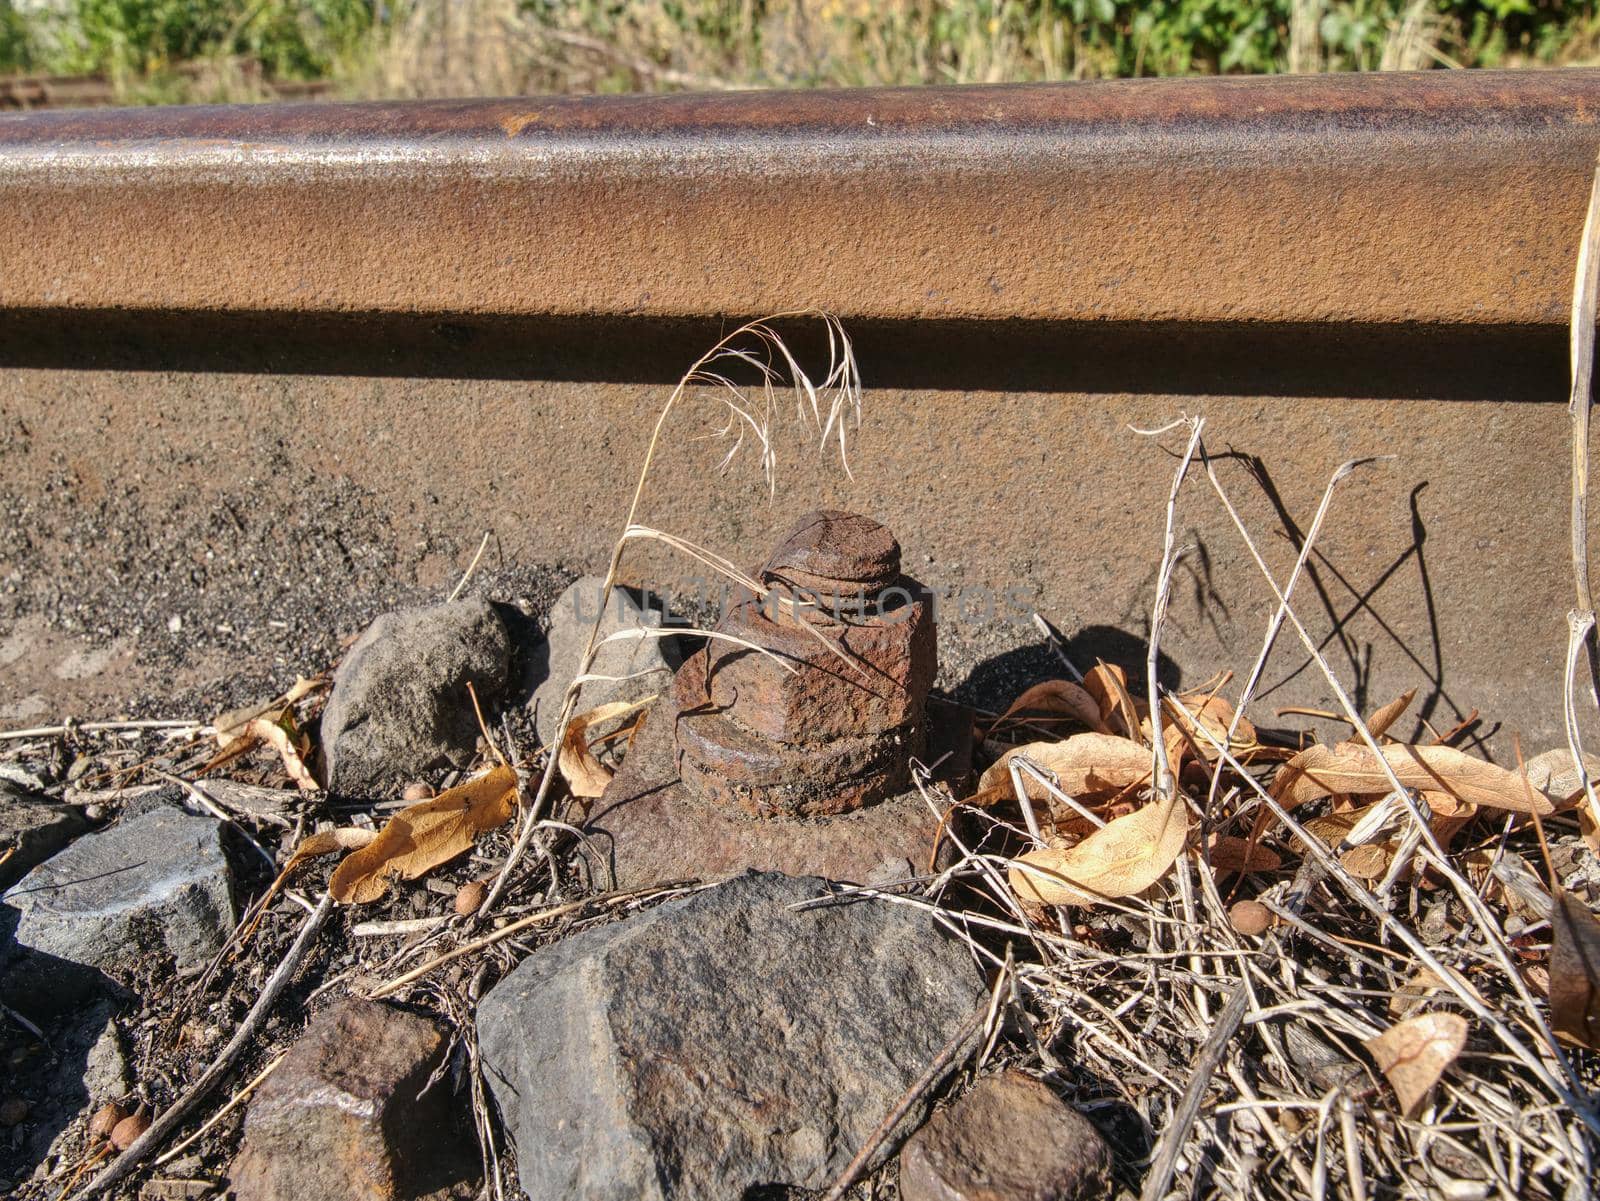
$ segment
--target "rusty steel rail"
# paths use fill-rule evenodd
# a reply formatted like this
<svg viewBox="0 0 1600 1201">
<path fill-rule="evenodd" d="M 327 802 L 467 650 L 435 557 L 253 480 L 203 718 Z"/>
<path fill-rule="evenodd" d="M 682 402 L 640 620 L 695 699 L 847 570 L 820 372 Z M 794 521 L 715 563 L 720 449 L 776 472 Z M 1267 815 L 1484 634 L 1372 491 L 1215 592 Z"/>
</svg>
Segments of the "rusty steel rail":
<svg viewBox="0 0 1600 1201">
<path fill-rule="evenodd" d="M 853 337 L 871 397 L 847 478 L 815 453 L 785 457 L 778 502 L 707 478 L 716 457 L 686 424 L 653 468 L 651 522 L 750 562 L 805 508 L 867 513 L 904 539 L 909 573 L 949 598 L 939 617 L 941 670 L 1000 705 L 1056 661 L 1029 657 L 1033 626 L 1005 626 L 1013 594 L 1061 623 L 1077 659 L 1139 662 L 1171 464 L 1129 429 L 1203 411 L 1219 462 L 1267 556 L 1285 571 L 1334 463 L 1393 452 L 1344 488 L 1299 596 L 1365 709 L 1418 687 L 1416 712 L 1444 730 L 1477 708 L 1518 728 L 1529 751 L 1563 744 L 1557 687 L 1566 638 L 1566 310 L 1600 132 L 1600 72 L 1438 73 L 1017 87 L 0 114 L 0 530 L 0 599 L 26 617 L 57 612 L 104 634 L 0 654 L 0 692 L 49 713 L 96 712 L 106 696 L 168 687 L 170 672 L 79 684 L 83 656 L 150 646 L 180 610 L 183 630 L 163 643 L 191 674 L 233 670 L 264 613 L 188 618 L 199 596 L 265 596 L 308 629 L 332 626 L 327 593 L 384 584 L 424 590 L 454 581 L 487 528 L 502 563 L 602 566 L 662 397 L 733 318 L 815 306 L 835 312 Z M 1187 556 L 1162 646 L 1192 683 L 1250 661 L 1272 609 L 1254 563 L 1217 505 L 1185 502 Z M 1319 674 L 1290 648 L 1278 651 L 1262 704 L 1331 707 Z M 640 548 L 639 582 L 685 586 L 683 564 Z M 819 363 L 814 323 L 784 322 L 799 358 Z M 280 557 L 294 588 L 260 591 Z"/>
<path fill-rule="evenodd" d="M 234 314 L 458 314 L 491 317 L 709 318 L 818 305 L 851 319 L 1131 323 L 1416 323 L 1451 326 L 1549 326 L 1561 323 L 1570 290 L 1571 255 L 1600 135 L 1600 71 L 1574 71 L 1131 82 L 913 90 L 162 109 L 0 115 L 0 311 Z"/>
</svg>

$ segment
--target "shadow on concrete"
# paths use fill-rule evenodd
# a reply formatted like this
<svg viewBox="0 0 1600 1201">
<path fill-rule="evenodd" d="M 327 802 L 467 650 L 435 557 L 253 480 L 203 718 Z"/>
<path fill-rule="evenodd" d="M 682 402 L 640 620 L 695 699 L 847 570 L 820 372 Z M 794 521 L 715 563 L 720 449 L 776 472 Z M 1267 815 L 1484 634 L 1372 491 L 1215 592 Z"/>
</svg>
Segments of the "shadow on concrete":
<svg viewBox="0 0 1600 1201">
<path fill-rule="evenodd" d="M 975 321 L 847 321 L 846 326 L 872 387 L 1048 393 L 1096 393 L 1530 401 L 1566 396 L 1564 330 L 1556 326 L 1483 326 Z M 530 379 L 579 382 L 669 384 L 740 319 L 519 318 L 456 314 L 204 313 L 175 310 L 10 310 L 0 328 L 0 367 L 474 379 Z M 813 321 L 782 328 L 802 358 L 827 351 Z"/>
<path fill-rule="evenodd" d="M 1302 583 L 1296 588 L 1296 612 L 1307 612 L 1313 602 L 1326 620 L 1328 632 L 1316 643 L 1317 649 L 1343 683 L 1357 711 L 1364 715 L 1395 698 L 1374 693 L 1372 686 L 1375 643 L 1355 637 L 1348 627 L 1360 616 L 1376 626 L 1425 682 L 1412 707 L 1390 734 L 1406 742 L 1433 738 L 1430 728 L 1441 734 L 1460 728 L 1460 738 L 1453 744 L 1487 753 L 1486 743 L 1499 729 L 1498 724 L 1484 726 L 1452 696 L 1448 686 L 1446 660 L 1426 546 L 1428 531 L 1424 510 L 1428 481 L 1416 483 L 1408 495 L 1411 543 L 1361 588 L 1315 545 L 1306 561 Z M 1379 609 L 1379 594 L 1386 586 L 1413 571 L 1423 600 L 1428 631 L 1422 644 L 1407 641 Z M 1232 458 L 1242 463 L 1273 509 L 1283 533 L 1298 554 L 1304 547 L 1307 534 L 1290 512 L 1261 458 L 1234 452 L 1212 458 Z M 1280 635 L 1279 646 L 1290 652 L 1278 659 L 1291 665 L 1267 673 L 1255 696 L 1263 701 L 1297 678 L 1322 672 L 1290 628 Z M 1308 591 L 1315 601 L 1304 600 Z"/>
<path fill-rule="evenodd" d="M 1001 653 L 979 663 L 963 681 L 950 690 L 949 697 L 959 703 L 994 712 L 1003 712 L 1025 688 L 1049 679 L 1071 679 L 1071 674 L 1055 650 L 1042 640 Z M 1149 643 L 1137 634 L 1109 625 L 1088 625 L 1063 640 L 1061 651 L 1081 673 L 1100 662 L 1121 667 L 1127 674 L 1131 694 L 1141 697 L 1145 694 L 1146 661 Z M 1157 652 L 1157 680 L 1162 688 L 1177 690 L 1181 683 L 1182 674 L 1178 664 L 1163 652 Z"/>
</svg>

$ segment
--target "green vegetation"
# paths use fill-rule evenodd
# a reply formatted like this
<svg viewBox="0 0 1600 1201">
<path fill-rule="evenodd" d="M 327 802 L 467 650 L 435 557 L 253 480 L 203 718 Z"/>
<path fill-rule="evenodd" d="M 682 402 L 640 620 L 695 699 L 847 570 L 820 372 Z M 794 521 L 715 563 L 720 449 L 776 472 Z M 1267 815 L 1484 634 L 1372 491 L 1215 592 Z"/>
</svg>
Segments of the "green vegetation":
<svg viewBox="0 0 1600 1201">
<path fill-rule="evenodd" d="M 299 5 L 275 0 L 35 0 L 20 11 L 17 0 L 0 0 L 0 69 L 29 70 L 65 75 L 98 74 L 114 77 L 151 74 L 187 62 L 229 55 L 249 60 L 273 77 L 308 79 L 322 77 L 338 69 L 341 56 L 360 46 L 374 31 L 373 6 L 364 0 L 307 0 Z"/>
<path fill-rule="evenodd" d="M 324 80 L 349 95 L 433 95 L 540 90 L 612 91 L 678 87 L 843 85 L 1028 80 L 1134 75 L 1565 64 L 1600 58 L 1598 4 L 1538 0 L 743 0 L 195 0 L 0 0 L 0 71 L 107 76 L 130 99 L 192 98 L 198 90 L 251 98 L 249 81 Z"/>
</svg>

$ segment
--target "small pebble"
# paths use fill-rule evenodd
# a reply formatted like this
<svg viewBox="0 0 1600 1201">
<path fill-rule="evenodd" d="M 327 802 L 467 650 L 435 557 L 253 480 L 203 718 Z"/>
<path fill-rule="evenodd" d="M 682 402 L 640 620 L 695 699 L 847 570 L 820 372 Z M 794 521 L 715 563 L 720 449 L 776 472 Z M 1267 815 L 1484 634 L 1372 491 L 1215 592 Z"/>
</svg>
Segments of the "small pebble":
<svg viewBox="0 0 1600 1201">
<path fill-rule="evenodd" d="M 0 1104 L 0 1124 L 7 1126 L 15 1126 L 25 1119 L 29 1111 L 29 1105 L 26 1101 L 19 1098 L 9 1098 Z"/>
<path fill-rule="evenodd" d="M 965 1097 L 938 1113 L 905 1145 L 900 1158 L 899 1195 L 902 1201 L 1095 1201 L 1110 1195 L 1111 1150 L 1094 1126 L 1041 1083 L 1015 1070 L 981 1080 Z"/>
<path fill-rule="evenodd" d="M 1254 936 L 1262 933 L 1274 924 L 1275 916 L 1269 908 L 1258 901 L 1244 900 L 1236 903 L 1229 911 L 1230 923 L 1236 932 L 1249 936 Z"/>
<path fill-rule="evenodd" d="M 150 1119 L 140 1112 L 121 1120 L 111 1131 L 110 1142 L 119 1151 L 125 1150 L 152 1125 Z"/>
<path fill-rule="evenodd" d="M 98 803 L 93 803 L 85 807 L 84 812 L 85 817 L 89 822 L 98 823 L 105 821 L 108 815 L 108 811 L 105 805 Z"/>
<path fill-rule="evenodd" d="M 403 800 L 414 803 L 434 797 L 436 793 L 432 786 L 422 782 L 413 782 L 405 787 L 402 796 Z"/>
</svg>

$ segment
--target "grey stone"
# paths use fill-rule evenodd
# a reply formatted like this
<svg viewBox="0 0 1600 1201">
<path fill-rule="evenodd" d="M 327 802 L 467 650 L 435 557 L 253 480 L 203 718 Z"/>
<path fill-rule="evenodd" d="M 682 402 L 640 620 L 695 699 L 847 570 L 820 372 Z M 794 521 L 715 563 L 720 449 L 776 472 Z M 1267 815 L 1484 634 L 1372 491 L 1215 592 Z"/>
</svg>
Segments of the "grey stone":
<svg viewBox="0 0 1600 1201">
<path fill-rule="evenodd" d="M 446 1039 L 438 1026 L 426 1018 L 367 1000 L 346 1000 L 318 1015 L 249 1105 L 242 1147 L 229 1172 L 236 1201 L 389 1201 L 432 1193 L 470 1175 L 475 1163 L 463 1125 L 451 1105 L 449 1072 L 434 1078 L 446 1052 Z"/>
<path fill-rule="evenodd" d="M 91 1031 L 98 1023 L 99 1033 L 85 1055 L 82 1084 L 90 1099 L 91 1104 L 117 1100 L 127 1096 L 132 1088 L 132 1080 L 123 1043 L 115 1021 L 108 1006 L 92 1013 L 86 1024 Z"/>
<path fill-rule="evenodd" d="M 543 678 L 533 695 L 538 736 L 545 746 L 554 745 L 564 693 L 576 676 L 600 602 L 604 578 L 588 575 L 571 584 L 552 606 L 547 641 L 532 652 L 530 669 L 535 678 Z M 601 649 L 590 674 L 633 678 L 596 681 L 584 684 L 576 710 L 582 712 L 608 702 L 637 700 L 662 690 L 681 661 L 674 638 L 648 636 L 633 640 L 620 640 Z M 607 606 L 598 637 L 602 639 L 626 629 L 661 628 L 665 619 L 660 609 L 643 604 L 631 590 L 615 589 Z"/>
<path fill-rule="evenodd" d="M 230 869 L 221 843 L 221 822 L 163 806 L 81 839 L 28 874 L 0 898 L 0 916 L 15 915 L 14 940 L 22 956 L 7 971 L 3 987 L 28 1007 L 79 1000 L 116 975 L 118 966 L 140 950 L 169 956 L 178 971 L 204 965 L 221 947 L 235 923 Z"/>
<path fill-rule="evenodd" d="M 962 1025 L 983 993 L 983 982 L 966 949 L 939 933 L 923 911 L 861 898 L 797 911 L 791 905 L 827 895 L 827 883 L 817 878 L 751 873 L 615 924 L 586 930 L 532 954 L 484 999 L 479 1009 L 478 1036 L 496 1102 L 516 1142 L 522 1187 L 532 1201 L 741 1200 L 751 1188 L 825 1188 Z"/>
<path fill-rule="evenodd" d="M 908 1141 L 900 1157 L 899 1193 L 903 1201 L 1085 1201 L 1110 1195 L 1112 1158 L 1109 1147 L 1090 1121 L 1060 1100 L 1048 1086 L 1014 1069 L 984 1079 L 952 1106 L 938 1113 Z"/>
<path fill-rule="evenodd" d="M 9 849 L 13 852 L 0 867 L 0 889 L 8 888 L 34 867 L 61 849 L 71 839 L 86 830 L 88 823 L 77 808 L 30 793 L 0 781 L 0 857 Z"/>
<path fill-rule="evenodd" d="M 505 624 L 487 601 L 470 600 L 386 613 L 375 620 L 355 643 L 338 670 L 320 728 L 331 792 L 346 794 L 368 793 L 404 783 L 424 770 L 445 766 L 465 767 L 472 757 L 480 731 L 468 689 L 469 682 L 483 706 L 500 696 L 508 683 L 510 648 Z"/>
</svg>

